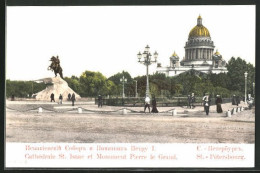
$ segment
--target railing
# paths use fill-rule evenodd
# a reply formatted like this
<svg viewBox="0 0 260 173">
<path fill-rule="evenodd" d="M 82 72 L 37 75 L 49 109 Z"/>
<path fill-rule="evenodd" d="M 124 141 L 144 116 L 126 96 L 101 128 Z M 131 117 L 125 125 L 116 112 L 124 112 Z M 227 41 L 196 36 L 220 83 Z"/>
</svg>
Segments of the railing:
<svg viewBox="0 0 260 173">
<path fill-rule="evenodd" d="M 114 106 L 120 106 L 139 107 L 144 106 L 144 98 L 104 98 L 102 99 L 102 103 L 103 105 Z M 188 106 L 188 102 L 187 97 L 176 97 L 171 99 L 163 98 L 156 98 L 157 106 L 158 107 L 164 107 L 183 106 Z M 195 106 L 203 106 L 203 102 L 202 97 L 196 97 L 196 99 L 194 105 Z M 228 103 L 232 102 L 232 98 L 222 98 L 222 103 Z M 212 98 L 211 101 L 211 105 L 215 105 L 215 98 Z M 98 100 L 96 97 L 95 102 L 95 104 L 98 104 Z"/>
</svg>

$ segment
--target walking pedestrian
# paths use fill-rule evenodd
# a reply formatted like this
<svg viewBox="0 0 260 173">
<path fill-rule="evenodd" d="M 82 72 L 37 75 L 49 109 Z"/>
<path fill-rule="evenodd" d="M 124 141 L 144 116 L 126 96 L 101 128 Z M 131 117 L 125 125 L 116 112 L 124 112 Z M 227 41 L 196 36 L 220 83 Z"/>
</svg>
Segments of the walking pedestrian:
<svg viewBox="0 0 260 173">
<path fill-rule="evenodd" d="M 145 99 L 145 100 L 144 113 L 146 110 L 147 107 L 148 109 L 150 114 L 150 99 L 148 95 L 147 95 Z"/>
<path fill-rule="evenodd" d="M 195 101 L 195 96 L 193 92 L 191 95 L 191 107 L 192 109 L 196 107 L 194 105 Z"/>
<path fill-rule="evenodd" d="M 100 95 L 98 95 L 98 107 L 102 107 L 102 96 Z"/>
<path fill-rule="evenodd" d="M 237 105 L 237 99 L 236 95 L 233 95 L 232 100 L 232 105 Z"/>
<path fill-rule="evenodd" d="M 254 98 L 250 96 L 252 95 L 250 94 L 248 94 L 247 100 L 248 108 L 251 109 L 253 105 L 253 102 Z"/>
<path fill-rule="evenodd" d="M 76 101 L 74 92 L 71 97 L 72 105 L 73 107 L 74 105 L 75 100 Z"/>
<path fill-rule="evenodd" d="M 71 99 L 71 94 L 69 92 L 68 97 L 68 101 L 72 100 Z"/>
<path fill-rule="evenodd" d="M 12 101 L 16 100 L 15 99 L 14 93 L 13 95 L 12 93 L 11 100 Z"/>
<path fill-rule="evenodd" d="M 236 100 L 237 106 L 239 105 L 241 100 L 240 101 L 240 96 L 236 96 Z"/>
<path fill-rule="evenodd" d="M 51 98 L 51 102 L 54 101 L 55 103 L 54 97 L 54 93 L 52 93 L 50 97 Z"/>
<path fill-rule="evenodd" d="M 207 92 L 203 98 L 205 111 L 206 111 L 206 115 L 210 114 L 209 113 L 209 109 L 211 100 L 208 93 Z"/>
<path fill-rule="evenodd" d="M 158 113 L 157 105 L 156 101 L 155 96 L 153 96 L 152 103 L 152 111 L 150 112 L 154 113 Z"/>
<path fill-rule="evenodd" d="M 187 101 L 188 105 L 187 108 L 191 108 L 191 98 L 189 94 L 187 97 Z"/>
<path fill-rule="evenodd" d="M 59 104 L 62 104 L 63 97 L 60 93 L 59 100 Z"/>
<path fill-rule="evenodd" d="M 223 111 L 221 106 L 222 102 L 222 99 L 219 94 L 218 96 L 217 94 L 216 98 L 216 102 L 215 100 L 216 104 L 216 107 L 217 113 L 222 113 Z"/>
</svg>

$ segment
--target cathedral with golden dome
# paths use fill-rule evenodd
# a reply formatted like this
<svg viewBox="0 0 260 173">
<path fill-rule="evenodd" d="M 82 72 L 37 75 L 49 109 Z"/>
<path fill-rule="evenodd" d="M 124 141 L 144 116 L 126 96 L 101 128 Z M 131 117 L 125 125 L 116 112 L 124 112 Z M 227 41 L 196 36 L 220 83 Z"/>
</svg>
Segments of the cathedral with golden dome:
<svg viewBox="0 0 260 173">
<path fill-rule="evenodd" d="M 200 15 L 197 19 L 197 25 L 193 28 L 191 30 L 188 36 L 188 40 L 184 46 L 185 50 L 185 55 L 181 61 L 178 55 L 174 52 L 170 58 L 170 65 L 166 67 L 162 67 L 160 63 L 157 64 L 157 71 L 164 73 L 168 76 L 174 76 L 192 69 L 200 72 L 207 73 L 222 73 L 227 72 L 226 65 L 226 61 L 222 57 L 222 56 L 218 51 L 214 52 L 214 47 L 215 49 L 214 43 L 211 39 L 209 30 L 202 24 L 202 18 Z"/>
</svg>

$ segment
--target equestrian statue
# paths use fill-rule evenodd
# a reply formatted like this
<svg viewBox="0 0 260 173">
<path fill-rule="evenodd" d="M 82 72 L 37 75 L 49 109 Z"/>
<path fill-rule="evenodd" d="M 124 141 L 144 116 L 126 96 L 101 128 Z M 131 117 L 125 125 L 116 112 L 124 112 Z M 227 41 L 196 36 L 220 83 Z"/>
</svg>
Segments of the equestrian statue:
<svg viewBox="0 0 260 173">
<path fill-rule="evenodd" d="M 62 79 L 63 79 L 62 69 L 60 65 L 60 61 L 58 55 L 57 57 L 53 56 L 52 56 L 50 60 L 51 62 L 52 60 L 50 67 L 49 65 L 48 70 L 50 70 L 54 71 L 55 75 L 56 78 L 58 72 L 58 74 L 59 74 Z"/>
</svg>

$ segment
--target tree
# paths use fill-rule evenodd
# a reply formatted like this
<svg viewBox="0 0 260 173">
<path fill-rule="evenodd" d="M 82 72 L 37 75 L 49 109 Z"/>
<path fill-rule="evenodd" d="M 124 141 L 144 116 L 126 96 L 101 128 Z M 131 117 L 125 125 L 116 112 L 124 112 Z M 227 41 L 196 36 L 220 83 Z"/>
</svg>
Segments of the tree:
<svg viewBox="0 0 260 173">
<path fill-rule="evenodd" d="M 195 70 L 191 70 L 184 73 L 182 73 L 175 77 L 174 78 L 173 82 L 176 84 L 181 84 L 183 86 L 182 93 L 184 95 L 189 95 L 191 93 L 196 93 L 199 88 L 194 86 L 197 86 L 204 82 L 206 82 L 207 79 L 206 79 L 204 74 L 200 73 L 197 74 Z"/>
<path fill-rule="evenodd" d="M 208 74 L 209 78 L 211 82 L 214 86 L 215 87 L 229 88 L 227 87 L 230 86 L 230 81 L 231 83 L 229 76 L 225 73 L 221 73 L 217 74 L 211 73 L 212 74 Z"/>
<path fill-rule="evenodd" d="M 120 95 L 122 94 L 122 89 L 123 85 L 121 81 L 119 80 L 123 78 L 123 75 L 126 80 L 127 78 L 127 82 L 124 83 L 124 90 L 126 95 L 134 95 L 135 93 L 135 86 L 133 82 L 133 80 L 131 76 L 128 72 L 122 71 L 124 72 L 120 72 L 108 78 L 109 80 L 113 82 L 116 86 L 114 89 L 116 89 L 116 92 L 113 92 L 117 94 L 117 95 L 121 94 Z"/>
<path fill-rule="evenodd" d="M 33 94 L 42 91 L 47 86 L 43 83 L 37 83 L 33 81 L 14 81 L 6 80 L 6 97 L 11 97 L 13 94 L 15 97 L 19 97 L 24 98 L 29 96 L 30 98 L 32 95 Z"/>
<path fill-rule="evenodd" d="M 100 94 L 103 95 L 107 95 L 110 93 L 111 93 L 110 89 L 114 88 L 114 83 L 111 81 L 106 79 L 105 75 L 104 77 L 100 72 L 84 71 L 86 72 L 83 72 L 79 79 L 81 91 L 81 96 L 85 97 L 90 96 L 96 96 Z"/>
<path fill-rule="evenodd" d="M 81 86 L 82 88 L 82 85 L 81 85 L 78 77 L 74 76 L 70 77 L 72 78 L 65 77 L 64 79 L 68 84 L 69 87 L 73 90 L 80 95 L 81 95 L 83 94 L 84 96 Z"/>
<path fill-rule="evenodd" d="M 245 89 L 245 78 L 244 74 L 247 70 L 248 74 L 247 80 L 248 84 L 248 93 L 252 93 L 252 83 L 255 82 L 255 68 L 252 64 L 248 63 L 244 60 L 243 61 L 240 57 L 236 58 L 232 57 L 228 62 L 227 67 L 228 72 L 227 74 L 230 80 L 228 87 L 229 90 L 233 90 L 238 91 L 243 93 Z"/>
</svg>

